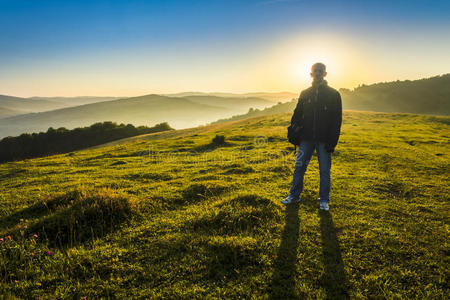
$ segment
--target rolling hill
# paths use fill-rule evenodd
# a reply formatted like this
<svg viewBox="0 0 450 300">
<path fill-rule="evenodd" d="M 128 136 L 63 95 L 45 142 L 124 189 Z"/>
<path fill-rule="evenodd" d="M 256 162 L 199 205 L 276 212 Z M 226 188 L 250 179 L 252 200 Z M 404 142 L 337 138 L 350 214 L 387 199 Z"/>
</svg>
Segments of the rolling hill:
<svg viewBox="0 0 450 300">
<path fill-rule="evenodd" d="M 343 110 L 356 110 L 386 112 L 393 112 L 414 113 L 440 115 L 450 115 L 450 73 L 445 75 L 410 81 L 411 80 L 380 83 L 369 85 L 363 85 L 353 90 L 344 89 L 340 89 L 342 100 Z M 250 117 L 263 116 L 279 113 L 293 113 L 298 101 L 298 97 L 287 102 L 281 103 L 262 109 L 252 108 L 245 114 L 236 115 L 229 118 L 223 118 L 210 123 L 213 124 L 235 120 L 242 120 Z"/>
<path fill-rule="evenodd" d="M 70 107 L 75 106 L 93 103 L 114 100 L 119 99 L 124 97 L 109 97 L 87 96 L 78 96 L 76 97 L 31 97 L 27 99 L 38 100 L 46 100 L 65 104 Z"/>
<path fill-rule="evenodd" d="M 117 97 L 42 97 L 35 97 L 25 98 L 1 95 L 0 96 L 0 119 L 17 115 L 31 113 L 47 111 L 68 107 L 97 102 L 117 99 Z"/>
<path fill-rule="evenodd" d="M 109 121 L 120 123 L 131 123 L 136 126 L 143 125 L 153 126 L 158 123 L 167 122 L 174 128 L 183 128 L 195 126 L 207 123 L 224 116 L 229 116 L 247 111 L 249 107 L 254 106 L 262 107 L 270 105 L 268 100 L 256 98 L 223 98 L 212 96 L 170 97 L 153 94 L 144 96 L 106 101 L 43 112 L 22 115 L 0 119 L 0 137 L 41 131 L 45 131 L 50 127 L 56 128 L 63 127 L 70 129 L 83 126 L 98 122 Z"/>
<path fill-rule="evenodd" d="M 417 80 L 409 80 L 388 82 L 384 82 L 368 85 L 362 85 L 352 90 L 342 89 L 340 91 L 342 96 L 344 109 L 361 110 L 392 112 L 403 112 L 442 115 L 450 115 L 450 74 L 446 74 Z"/>
<path fill-rule="evenodd" d="M 8 117 L 22 114 L 27 113 L 22 110 L 8 108 L 2 107 L 0 107 L 0 119 L 6 117 Z"/>
<path fill-rule="evenodd" d="M 293 111 L 297 102 L 298 95 L 290 92 L 272 93 L 249 93 L 245 94 L 219 93 L 186 92 L 168 95 L 157 95 L 153 94 L 137 97 L 118 99 L 111 97 L 78 97 L 66 98 L 62 97 L 32 98 L 27 99 L 5 96 L 0 96 L 0 138 L 10 135 L 18 135 L 25 132 L 29 133 L 46 130 L 50 127 L 65 127 L 69 129 L 103 121 L 112 121 L 120 123 L 132 122 L 135 126 L 144 125 L 152 125 L 163 122 L 167 122 L 176 128 L 186 128 L 208 123 L 223 122 L 231 120 L 240 120 L 245 118 Z M 343 109 L 372 111 L 417 113 L 441 115 L 450 115 L 450 73 L 438 76 L 416 80 L 384 82 L 368 85 L 361 85 L 353 90 L 345 89 L 340 89 L 343 102 Z M 25 114 L 31 111 L 38 111 L 42 113 Z M 279 103 L 271 106 L 275 100 Z M 50 111 L 61 106 L 66 107 Z M 84 105 L 72 106 L 78 104 Z"/>
<path fill-rule="evenodd" d="M 288 194 L 294 162 L 293 148 L 286 140 L 286 129 L 291 116 L 287 113 L 143 136 L 112 145 L 65 154 L 0 164 L 0 267 L 0 285 L 5 298 L 148 298 L 319 299 L 379 299 L 383 298 L 444 299 L 448 293 L 448 262 L 449 160 L 449 117 L 344 111 L 341 139 L 333 156 L 330 212 L 319 212 L 317 198 L 319 175 L 316 156 L 311 159 L 305 179 L 305 186 L 301 204 L 285 207 L 279 202 Z M 210 143 L 217 134 L 225 136 L 225 144 Z"/>
<path fill-rule="evenodd" d="M 14 115 L 23 114 L 34 112 L 39 112 L 61 108 L 68 106 L 64 103 L 60 103 L 45 99 L 33 99 L 16 97 L 10 96 L 0 95 L 0 118 L 2 118 Z"/>
<path fill-rule="evenodd" d="M 196 95 L 182 97 L 183 99 L 187 99 L 196 103 L 213 106 L 226 108 L 232 111 L 245 111 L 252 107 L 263 109 L 274 104 L 270 101 L 262 98 L 252 97 L 239 98 L 239 97 L 212 96 Z"/>
</svg>

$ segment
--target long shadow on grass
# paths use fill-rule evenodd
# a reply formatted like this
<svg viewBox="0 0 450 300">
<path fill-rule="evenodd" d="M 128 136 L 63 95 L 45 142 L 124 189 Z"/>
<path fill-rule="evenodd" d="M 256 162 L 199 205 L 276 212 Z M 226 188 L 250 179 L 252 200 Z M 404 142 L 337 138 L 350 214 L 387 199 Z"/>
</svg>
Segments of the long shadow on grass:
<svg viewBox="0 0 450 300">
<path fill-rule="evenodd" d="M 111 232 L 119 228 L 120 224 L 127 220 L 131 216 L 132 212 L 131 206 L 128 199 L 118 195 L 97 193 L 90 194 L 84 194 L 75 190 L 54 198 L 47 201 L 41 202 L 15 213 L 0 220 L 0 224 L 5 225 L 16 225 L 21 218 L 28 217 L 35 219 L 27 228 L 20 229 L 14 228 L 5 234 L 10 235 L 17 239 L 23 234 L 26 237 L 36 234 L 40 240 L 46 238 L 52 247 L 70 247 L 93 239 L 102 237 Z"/>
<path fill-rule="evenodd" d="M 321 280 L 321 285 L 326 289 L 327 299 L 349 299 L 348 288 L 348 283 L 345 271 L 340 248 L 331 214 L 327 211 L 319 211 L 321 227 L 323 260 L 324 262 L 325 272 Z"/>
<path fill-rule="evenodd" d="M 211 143 L 203 145 L 198 146 L 191 149 L 190 151 L 195 153 L 200 152 L 205 152 L 212 151 L 218 148 L 223 147 L 231 147 L 236 145 L 233 143 L 225 142 L 221 143 L 215 142 L 211 142 Z"/>
<path fill-rule="evenodd" d="M 271 286 L 271 293 L 270 295 L 271 299 L 287 299 L 298 298 L 295 292 L 295 281 L 297 261 L 297 254 L 299 234 L 299 223 L 300 223 L 298 211 L 299 211 L 299 204 L 291 204 L 286 207 L 285 226 L 282 235 L 282 239 L 275 264 L 275 268 L 272 279 Z"/>
<path fill-rule="evenodd" d="M 72 192 L 54 198 L 47 201 L 39 202 L 31 206 L 18 211 L 10 215 L 5 216 L 0 219 L 0 229 L 4 229 L 8 227 L 12 227 L 21 222 L 21 220 L 38 218 L 52 213 L 71 204 L 73 200 L 76 196 L 76 192 Z"/>
</svg>

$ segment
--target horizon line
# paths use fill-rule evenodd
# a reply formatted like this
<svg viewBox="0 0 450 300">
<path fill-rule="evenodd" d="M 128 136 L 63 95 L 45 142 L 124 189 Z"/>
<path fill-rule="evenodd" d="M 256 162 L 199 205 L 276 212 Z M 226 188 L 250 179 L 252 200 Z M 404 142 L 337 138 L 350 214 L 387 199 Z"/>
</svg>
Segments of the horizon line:
<svg viewBox="0 0 450 300">
<path fill-rule="evenodd" d="M 59 95 L 45 96 L 30 96 L 26 97 L 0 93 L 0 96 L 4 96 L 11 97 L 27 99 L 36 98 L 90 98 L 88 97 L 97 98 L 109 97 L 112 98 L 119 98 L 121 99 L 137 97 L 149 95 L 157 95 L 168 96 L 176 94 L 189 93 L 195 93 L 212 94 L 217 93 L 241 95 L 256 93 L 279 94 L 283 93 L 287 93 L 298 94 L 298 92 L 289 91 L 285 90 L 286 91 L 258 91 L 236 92 L 210 91 L 186 91 L 158 93 L 151 92 L 129 96 L 131 95 L 123 96 L 99 95 L 88 95 L 66 96 Z M 400 79 L 389 81 L 381 81 L 368 84 L 364 83 L 359 83 L 358 86 L 351 88 L 347 88 L 341 87 L 336 90 L 346 89 L 351 91 L 361 86 L 368 86 L 378 84 L 394 82 L 418 81 L 421 80 L 428 79 L 450 75 L 450 72 L 431 76 L 414 79 L 406 79 L 400 80 Z"/>
</svg>

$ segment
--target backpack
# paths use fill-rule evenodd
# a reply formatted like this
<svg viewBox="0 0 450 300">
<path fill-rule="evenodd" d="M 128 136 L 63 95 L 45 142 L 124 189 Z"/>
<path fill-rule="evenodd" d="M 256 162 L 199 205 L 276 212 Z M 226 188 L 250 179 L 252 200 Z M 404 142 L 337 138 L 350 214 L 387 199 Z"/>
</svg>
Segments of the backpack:
<svg viewBox="0 0 450 300">
<path fill-rule="evenodd" d="M 288 126 L 287 131 L 287 137 L 289 142 L 295 146 L 295 148 L 300 144 L 301 138 L 301 132 L 303 128 L 303 126 L 298 124 L 294 122 L 290 125 Z"/>
</svg>

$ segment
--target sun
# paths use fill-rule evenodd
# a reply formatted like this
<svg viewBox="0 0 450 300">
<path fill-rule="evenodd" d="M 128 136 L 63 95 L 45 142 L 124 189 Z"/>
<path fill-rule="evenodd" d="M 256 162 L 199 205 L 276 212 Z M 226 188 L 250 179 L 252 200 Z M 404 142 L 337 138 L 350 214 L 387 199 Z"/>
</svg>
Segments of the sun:
<svg viewBox="0 0 450 300">
<path fill-rule="evenodd" d="M 327 70 L 327 74 L 326 78 L 336 79 L 336 78 L 340 71 L 340 66 L 346 56 L 347 51 L 345 45 L 342 45 L 342 41 L 336 39 L 336 37 L 322 36 L 320 37 L 306 37 L 302 40 L 292 41 L 293 47 L 295 54 L 290 57 L 294 63 L 292 69 L 295 73 L 295 77 L 302 82 L 311 82 L 310 74 L 312 65 L 318 62 L 325 64 Z"/>
</svg>

